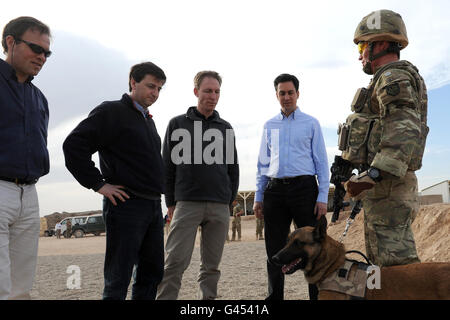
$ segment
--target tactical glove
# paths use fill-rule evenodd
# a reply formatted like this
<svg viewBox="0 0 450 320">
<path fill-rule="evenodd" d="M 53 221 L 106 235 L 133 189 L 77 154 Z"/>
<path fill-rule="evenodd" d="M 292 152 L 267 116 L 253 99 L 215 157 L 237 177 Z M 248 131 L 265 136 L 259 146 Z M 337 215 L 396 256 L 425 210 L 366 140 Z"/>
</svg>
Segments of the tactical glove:
<svg viewBox="0 0 450 320">
<path fill-rule="evenodd" d="M 365 172 L 359 175 L 353 175 L 344 185 L 344 187 L 347 192 L 355 201 L 363 199 L 368 191 L 377 183 L 371 178 Z"/>
</svg>

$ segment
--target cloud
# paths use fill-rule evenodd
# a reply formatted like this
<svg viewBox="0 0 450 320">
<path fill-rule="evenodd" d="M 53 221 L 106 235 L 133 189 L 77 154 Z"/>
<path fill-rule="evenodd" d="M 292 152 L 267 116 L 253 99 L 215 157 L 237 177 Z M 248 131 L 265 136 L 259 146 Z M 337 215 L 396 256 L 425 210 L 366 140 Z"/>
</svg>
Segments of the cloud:
<svg viewBox="0 0 450 320">
<path fill-rule="evenodd" d="M 77 116 L 56 124 L 55 123 L 54 127 L 49 129 L 47 145 L 49 152 L 51 160 L 51 168 L 60 167 L 64 166 L 64 157 L 62 151 L 62 145 L 65 139 L 68 135 L 85 116 Z"/>
<path fill-rule="evenodd" d="M 50 156 L 50 173 L 39 180 L 38 187 L 40 202 L 41 216 L 57 211 L 81 211 L 101 208 L 101 196 L 80 186 L 65 167 L 62 145 L 67 136 L 81 120 L 85 118 L 91 110 L 105 100 L 115 100 L 120 99 L 121 95 L 128 91 L 128 72 L 132 63 L 120 52 L 106 48 L 97 42 L 70 33 L 54 30 L 52 50 L 54 53 L 48 61 L 34 82 L 44 93 L 49 101 L 50 117 L 48 140 L 48 148 Z M 93 154 L 93 160 L 98 166 L 98 154 Z"/>
<path fill-rule="evenodd" d="M 450 84 L 450 60 L 442 62 L 428 70 L 426 72 L 424 75 L 424 79 L 426 80 L 427 90 L 431 90 L 440 88 Z M 450 53 L 448 56 L 450 57 Z"/>
<path fill-rule="evenodd" d="M 118 99 L 122 92 L 128 91 L 128 74 L 131 62 L 121 53 L 105 47 L 94 41 L 66 32 L 54 31 L 52 47 L 53 54 L 48 60 L 41 72 L 33 82 L 44 92 L 49 102 L 50 110 L 50 129 L 62 122 L 81 115 L 87 116 L 90 110 L 105 100 Z"/>
</svg>

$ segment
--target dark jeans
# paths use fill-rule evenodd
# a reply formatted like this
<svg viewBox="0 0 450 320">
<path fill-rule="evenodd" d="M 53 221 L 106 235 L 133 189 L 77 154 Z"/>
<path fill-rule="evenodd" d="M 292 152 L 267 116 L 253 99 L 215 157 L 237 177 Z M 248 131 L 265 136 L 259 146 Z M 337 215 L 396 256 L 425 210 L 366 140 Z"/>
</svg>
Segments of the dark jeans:
<svg viewBox="0 0 450 320">
<path fill-rule="evenodd" d="M 316 180 L 314 176 L 301 176 L 303 177 L 287 184 L 279 182 L 270 181 L 267 186 L 264 195 L 263 209 L 265 229 L 265 240 L 266 250 L 268 258 L 267 262 L 268 282 L 268 295 L 267 299 L 284 300 L 284 275 L 281 270 L 282 267 L 272 262 L 272 257 L 285 246 L 292 219 L 298 228 L 305 226 L 315 226 L 317 217 L 313 214 L 318 194 L 318 188 Z M 310 285 L 309 290 L 311 299 L 316 299 L 318 292 L 315 285 Z"/>
<path fill-rule="evenodd" d="M 104 268 L 104 286 L 103 299 L 110 299 L 125 300 L 131 278 L 133 274 L 132 300 L 155 300 L 157 287 L 161 281 L 164 271 L 164 259 L 163 220 L 160 200 L 149 200 L 132 197 L 124 202 L 117 200 L 117 206 L 113 205 L 106 197 L 103 201 L 103 215 L 106 226 L 106 250 Z"/>
</svg>

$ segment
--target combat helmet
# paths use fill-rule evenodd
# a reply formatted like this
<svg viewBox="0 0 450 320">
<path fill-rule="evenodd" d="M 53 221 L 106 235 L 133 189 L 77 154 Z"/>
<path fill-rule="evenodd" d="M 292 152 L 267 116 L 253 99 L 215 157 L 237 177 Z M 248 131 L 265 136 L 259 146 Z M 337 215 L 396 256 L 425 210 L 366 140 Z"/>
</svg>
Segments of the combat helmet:
<svg viewBox="0 0 450 320">
<path fill-rule="evenodd" d="M 367 74 L 372 74 L 371 69 L 371 62 L 380 57 L 386 54 L 393 52 L 397 53 L 400 57 L 400 50 L 404 49 L 409 43 L 407 35 L 406 27 L 400 14 L 390 10 L 379 10 L 371 13 L 363 18 L 356 28 L 354 35 L 354 43 L 357 44 L 360 42 L 369 42 L 370 58 L 369 57 L 370 62 L 364 70 Z M 377 41 L 388 41 L 390 45 L 388 49 L 373 56 L 373 43 Z"/>
<path fill-rule="evenodd" d="M 383 41 L 395 42 L 401 44 L 400 49 L 403 49 L 409 44 L 407 34 L 406 27 L 400 14 L 397 13 L 390 10 L 378 10 L 380 11 L 375 11 L 363 18 L 357 27 L 354 36 L 354 43 L 357 44 L 362 41 L 370 42 Z"/>
</svg>

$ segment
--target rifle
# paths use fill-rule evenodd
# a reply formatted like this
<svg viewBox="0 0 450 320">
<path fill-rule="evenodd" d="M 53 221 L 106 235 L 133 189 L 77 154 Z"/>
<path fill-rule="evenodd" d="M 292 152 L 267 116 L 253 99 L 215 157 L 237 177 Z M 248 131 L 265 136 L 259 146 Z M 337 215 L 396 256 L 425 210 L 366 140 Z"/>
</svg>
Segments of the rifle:
<svg viewBox="0 0 450 320">
<path fill-rule="evenodd" d="M 335 159 L 331 167 L 331 177 L 330 181 L 335 187 L 333 198 L 333 207 L 334 209 L 331 222 L 336 222 L 339 218 L 339 213 L 344 207 L 349 205 L 349 203 L 343 201 L 346 193 L 345 189 L 342 184 L 350 178 L 352 174 L 353 167 L 352 163 L 344 159 L 340 156 L 335 156 Z M 358 211 L 355 215 L 361 210 L 361 206 Z"/>
</svg>

